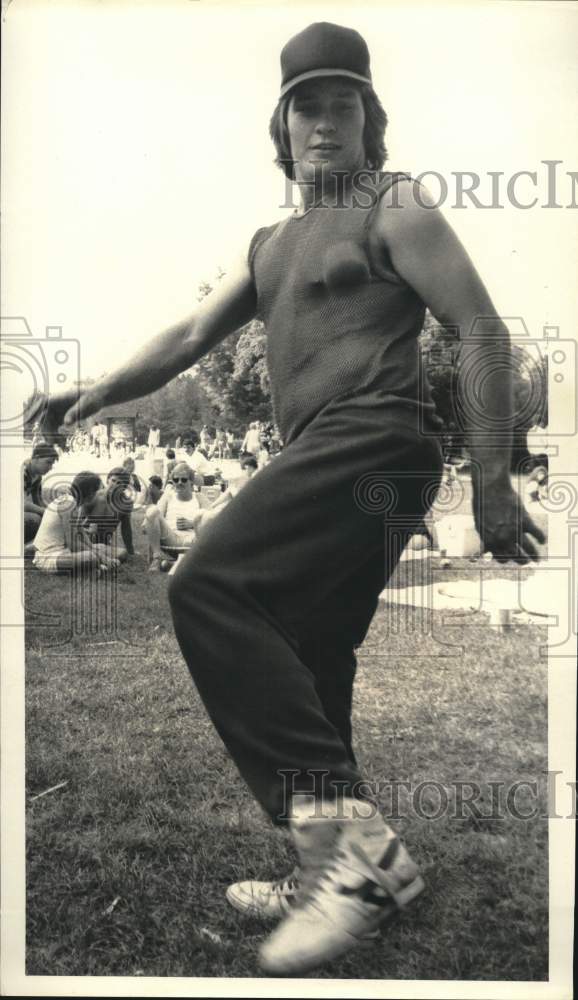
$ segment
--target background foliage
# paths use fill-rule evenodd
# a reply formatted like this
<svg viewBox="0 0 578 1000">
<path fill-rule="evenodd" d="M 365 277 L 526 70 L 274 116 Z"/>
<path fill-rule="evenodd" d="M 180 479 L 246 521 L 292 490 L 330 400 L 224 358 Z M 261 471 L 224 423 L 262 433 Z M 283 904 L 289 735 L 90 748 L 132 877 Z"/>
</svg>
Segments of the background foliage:
<svg viewBox="0 0 578 1000">
<path fill-rule="evenodd" d="M 176 378 L 150 396 L 106 409 L 98 416 L 136 417 L 137 442 L 145 443 L 151 424 L 160 426 L 162 445 L 174 444 L 175 438 L 206 424 L 212 432 L 218 427 L 229 428 L 242 437 L 248 423 L 254 420 L 273 423 L 270 385 L 266 361 L 266 335 L 262 322 L 254 319 L 239 331 L 225 339 L 194 367 Z M 445 452 L 460 455 L 466 451 L 464 437 L 455 404 L 457 375 L 456 368 L 458 337 L 457 330 L 440 326 L 428 311 L 420 338 L 422 362 L 438 413 L 442 420 Z M 526 433 L 533 424 L 547 425 L 547 358 L 514 344 L 512 350 L 512 366 L 515 413 L 519 415 L 515 433 L 514 456 L 518 460 L 526 455 Z M 204 281 L 198 288 L 198 302 L 206 297 L 215 287 Z M 220 270 L 216 277 L 216 283 L 224 276 Z"/>
</svg>

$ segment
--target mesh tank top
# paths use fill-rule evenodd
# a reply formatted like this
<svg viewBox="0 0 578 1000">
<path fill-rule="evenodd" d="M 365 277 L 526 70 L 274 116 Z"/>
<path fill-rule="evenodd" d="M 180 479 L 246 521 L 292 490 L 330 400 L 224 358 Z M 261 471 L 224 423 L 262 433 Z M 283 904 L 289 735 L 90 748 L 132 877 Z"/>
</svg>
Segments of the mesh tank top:
<svg viewBox="0 0 578 1000">
<path fill-rule="evenodd" d="M 290 443 L 327 403 L 339 396 L 379 390 L 387 404 L 422 408 L 435 430 L 438 425 L 426 380 L 420 377 L 420 356 L 417 338 L 422 328 L 426 307 L 412 288 L 395 272 L 382 247 L 378 251 L 369 232 L 379 200 L 404 174 L 373 174 L 370 198 L 357 198 L 361 204 L 351 207 L 313 207 L 301 215 L 295 215 L 256 232 L 249 247 L 249 262 L 257 295 L 257 314 L 267 330 L 267 359 L 275 418 L 285 443 Z"/>
</svg>

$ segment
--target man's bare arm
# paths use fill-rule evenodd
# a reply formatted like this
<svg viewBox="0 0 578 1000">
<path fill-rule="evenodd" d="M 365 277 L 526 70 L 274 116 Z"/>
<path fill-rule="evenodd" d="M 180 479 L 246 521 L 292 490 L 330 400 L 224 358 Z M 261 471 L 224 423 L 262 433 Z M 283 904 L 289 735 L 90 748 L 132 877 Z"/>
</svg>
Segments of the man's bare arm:
<svg viewBox="0 0 578 1000">
<path fill-rule="evenodd" d="M 27 513 L 35 513 L 41 516 L 43 515 L 46 508 L 42 507 L 35 503 L 31 500 L 24 500 L 24 511 Z"/>
<path fill-rule="evenodd" d="M 523 533 L 529 532 L 542 542 L 544 537 L 525 512 L 511 486 L 510 473 L 512 426 L 511 350 L 508 330 L 499 316 L 481 279 L 458 237 L 422 187 L 416 188 L 411 180 L 399 182 L 399 208 L 381 204 L 376 220 L 377 236 L 387 248 L 396 272 L 415 290 L 441 324 L 459 328 L 460 350 L 458 370 L 458 389 L 472 463 L 472 474 L 476 497 L 475 515 L 485 546 L 497 555 L 510 553 L 521 562 L 536 556 L 536 549 Z"/>
<path fill-rule="evenodd" d="M 487 481 L 499 479 L 509 482 L 512 423 L 512 398 L 509 332 L 499 316 L 481 279 L 460 240 L 425 190 L 409 181 L 401 181 L 398 185 L 400 207 L 381 207 L 379 223 L 395 269 L 416 291 L 440 324 L 458 328 L 460 339 L 459 370 L 470 377 L 460 379 L 459 392 L 472 458 L 483 466 Z M 485 419 L 480 423 L 480 408 L 472 393 L 472 384 L 483 385 Z M 470 336 L 478 317 L 484 317 L 484 325 L 476 324 L 479 335 Z"/>
<path fill-rule="evenodd" d="M 243 258 L 232 272 L 221 280 L 213 292 L 202 301 L 193 315 L 171 327 L 151 340 L 124 365 L 78 395 L 78 390 L 51 397 L 45 409 L 42 428 L 46 434 L 55 433 L 61 425 L 70 426 L 112 404 L 118 404 L 150 394 L 196 363 L 219 342 L 254 317 L 256 308 L 256 296 L 247 261 Z"/>
</svg>

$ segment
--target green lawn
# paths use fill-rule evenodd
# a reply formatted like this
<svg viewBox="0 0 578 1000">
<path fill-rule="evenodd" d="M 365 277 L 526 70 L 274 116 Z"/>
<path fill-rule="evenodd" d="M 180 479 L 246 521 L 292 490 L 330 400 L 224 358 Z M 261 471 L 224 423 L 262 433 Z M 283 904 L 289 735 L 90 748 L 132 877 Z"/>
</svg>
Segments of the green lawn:
<svg viewBox="0 0 578 1000">
<path fill-rule="evenodd" d="M 231 880 L 280 874 L 293 865 L 287 838 L 274 832 L 254 804 L 206 716 L 173 638 L 166 598 L 167 576 L 148 574 L 142 555 L 120 570 L 115 593 L 105 579 L 72 592 L 70 582 L 27 571 L 27 974 L 32 975 L 258 976 L 255 953 L 267 926 L 241 917 L 224 900 L 224 890 Z M 360 656 L 355 706 L 356 746 L 366 775 L 380 784 L 383 809 L 390 810 L 390 781 L 410 781 L 413 787 L 399 794 L 398 818 L 392 820 L 422 866 L 428 889 L 417 906 L 384 931 L 378 943 L 313 974 L 310 978 L 544 980 L 548 973 L 548 924 L 547 820 L 524 820 L 506 812 L 484 820 L 475 816 L 426 818 L 439 805 L 440 785 L 452 806 L 458 781 L 478 782 L 485 791 L 479 807 L 489 815 L 489 782 L 537 782 L 542 816 L 546 814 L 547 727 L 546 662 L 537 655 L 545 630 L 523 625 L 502 636 L 495 633 L 481 614 L 447 631 L 454 646 L 437 644 L 423 611 L 407 610 L 395 635 L 387 606 L 381 606 Z M 516 802 L 522 812 L 536 805 L 532 791 L 521 789 Z M 423 788 L 419 810 L 413 791 L 422 780 L 440 784 Z M 479 570 L 455 563 L 451 579 Z M 484 571 L 504 575 L 504 568 L 488 565 Z M 64 787 L 33 798 L 63 781 Z"/>
</svg>

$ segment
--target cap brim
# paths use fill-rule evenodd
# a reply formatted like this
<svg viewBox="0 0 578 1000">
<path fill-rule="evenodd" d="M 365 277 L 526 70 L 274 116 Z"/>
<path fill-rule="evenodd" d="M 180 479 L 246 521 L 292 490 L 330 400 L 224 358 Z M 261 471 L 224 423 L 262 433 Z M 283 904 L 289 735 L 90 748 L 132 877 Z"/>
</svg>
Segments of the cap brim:
<svg viewBox="0 0 578 1000">
<path fill-rule="evenodd" d="M 323 69 L 313 70 L 300 74 L 289 81 L 281 87 L 280 98 L 284 97 L 289 91 L 302 82 L 312 79 L 325 77 L 346 77 L 357 81 L 372 86 L 372 79 L 350 71 L 341 69 L 325 68 Z"/>
</svg>

